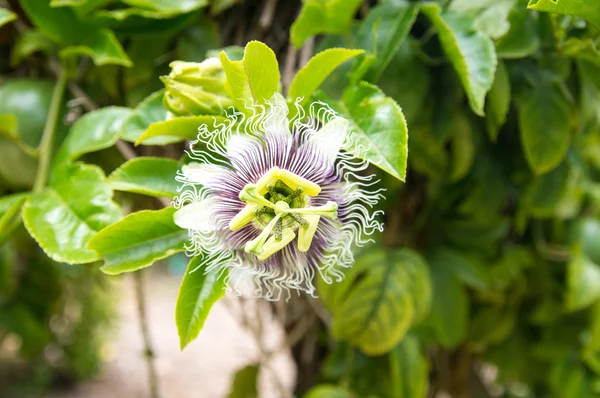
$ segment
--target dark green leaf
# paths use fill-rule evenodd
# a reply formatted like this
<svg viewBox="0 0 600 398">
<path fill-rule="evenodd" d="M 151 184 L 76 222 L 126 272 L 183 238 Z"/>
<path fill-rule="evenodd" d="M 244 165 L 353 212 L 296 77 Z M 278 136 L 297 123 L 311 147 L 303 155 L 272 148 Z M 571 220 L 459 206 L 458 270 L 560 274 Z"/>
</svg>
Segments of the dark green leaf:
<svg viewBox="0 0 600 398">
<path fill-rule="evenodd" d="M 158 197 L 166 197 L 171 198 L 177 195 L 178 184 L 175 178 L 179 169 L 179 165 L 177 161 L 171 159 L 151 157 L 138 157 L 125 163 L 111 174 L 107 180 L 113 190 L 132 192 Z"/>
<path fill-rule="evenodd" d="M 525 198 L 528 207 L 534 217 L 539 218 L 549 218 L 556 215 L 557 208 L 567 192 L 567 188 L 569 176 L 569 168 L 564 162 L 546 174 L 536 177 L 528 189 Z"/>
<path fill-rule="evenodd" d="M 367 50 L 371 50 L 374 58 L 369 70 L 364 79 L 373 82 L 377 81 L 403 43 L 415 21 L 418 13 L 418 7 L 410 4 L 403 0 L 394 0 L 381 3 L 372 9 L 370 11 L 365 20 L 361 24 L 357 36 L 359 47 Z"/>
<path fill-rule="evenodd" d="M 173 223 L 174 208 L 170 207 L 159 211 L 146 210 L 131 214 L 119 221 L 103 229 L 91 238 L 87 246 L 89 250 L 97 252 L 100 257 L 104 259 L 104 264 L 100 270 L 111 275 L 134 271 L 151 265 L 158 260 L 162 259 L 184 250 L 184 245 L 188 238 L 187 232 Z"/>
<path fill-rule="evenodd" d="M 534 86 L 527 90 L 519 103 L 519 124 L 521 131 L 521 139 L 526 158 L 532 170 L 539 175 L 551 170 L 561 162 L 567 153 L 571 139 L 571 129 L 572 109 L 569 103 L 569 99 L 566 95 L 566 88 L 562 87 L 562 82 L 558 81 L 551 75 L 541 73 L 536 75 Z"/>
<path fill-rule="evenodd" d="M 499 57 L 507 59 L 524 58 L 537 52 L 540 46 L 540 39 L 538 33 L 538 23 L 533 12 L 527 10 L 523 3 L 523 0 L 518 0 L 509 15 L 510 31 L 496 42 L 496 50 Z"/>
<path fill-rule="evenodd" d="M 506 121 L 508 112 L 510 107 L 511 95 L 511 89 L 509 77 L 504 62 L 499 61 L 493 85 L 488 95 L 488 100 L 485 107 L 486 113 L 486 126 L 489 137 L 492 141 L 496 141 L 500 129 Z"/>
<path fill-rule="evenodd" d="M 442 11 L 441 7 L 435 4 L 427 4 L 421 7 L 423 12 L 430 19 L 436 28 L 444 51 L 458 74 L 464 88 L 467 94 L 471 108 L 477 115 L 484 116 L 484 105 L 486 93 L 491 89 L 493 83 L 497 61 L 493 43 L 490 38 L 483 34 L 474 30 L 474 21 L 470 17 Z"/>
<path fill-rule="evenodd" d="M 418 340 L 415 336 L 408 334 L 402 342 L 389 353 L 391 386 L 394 398 L 406 398 L 425 397 L 428 389 L 429 383 L 428 366 L 426 358 L 421 351 L 421 347 Z"/>
</svg>

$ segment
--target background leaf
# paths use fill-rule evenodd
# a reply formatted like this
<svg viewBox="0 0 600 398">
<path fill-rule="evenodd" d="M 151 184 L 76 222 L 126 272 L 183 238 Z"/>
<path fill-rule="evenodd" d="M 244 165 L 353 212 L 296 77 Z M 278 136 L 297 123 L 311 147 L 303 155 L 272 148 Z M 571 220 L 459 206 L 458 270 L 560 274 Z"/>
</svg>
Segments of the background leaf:
<svg viewBox="0 0 600 398">
<path fill-rule="evenodd" d="M 550 12 L 567 15 L 569 14 L 583 17 L 592 23 L 597 27 L 600 28 L 600 8 L 597 3 L 593 1 L 577 0 L 529 0 L 528 8 L 533 10 Z"/>
<path fill-rule="evenodd" d="M 2 8 L 0 8 L 0 27 L 16 19 L 17 15 L 10 11 L 6 9 Z"/>
</svg>

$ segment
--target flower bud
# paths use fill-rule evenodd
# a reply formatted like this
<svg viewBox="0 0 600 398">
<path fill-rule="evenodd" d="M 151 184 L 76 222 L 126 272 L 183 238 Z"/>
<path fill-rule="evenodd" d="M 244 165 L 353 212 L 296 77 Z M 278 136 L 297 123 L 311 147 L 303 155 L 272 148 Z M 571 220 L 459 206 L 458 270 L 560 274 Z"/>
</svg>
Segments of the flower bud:
<svg viewBox="0 0 600 398">
<path fill-rule="evenodd" d="M 170 74 L 161 78 L 167 90 L 163 99 L 163 105 L 170 112 L 177 116 L 210 115 L 221 114 L 223 110 L 233 105 L 233 102 L 225 90 L 225 74 L 218 58 L 210 58 L 200 63 L 175 61 L 170 64 L 172 69 Z"/>
</svg>

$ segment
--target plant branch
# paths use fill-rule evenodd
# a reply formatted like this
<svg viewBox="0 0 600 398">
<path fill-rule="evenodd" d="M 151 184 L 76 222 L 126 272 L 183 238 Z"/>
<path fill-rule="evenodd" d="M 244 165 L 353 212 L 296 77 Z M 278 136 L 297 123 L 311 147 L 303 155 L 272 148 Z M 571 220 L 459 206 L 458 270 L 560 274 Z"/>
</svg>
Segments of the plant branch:
<svg viewBox="0 0 600 398">
<path fill-rule="evenodd" d="M 61 107 L 68 79 L 66 71 L 64 69 L 59 72 L 57 81 L 52 93 L 51 101 L 47 119 L 44 128 L 39 150 L 40 152 L 38 166 L 33 188 L 33 192 L 40 192 L 45 188 L 48 178 L 50 163 L 52 156 L 52 146 Z"/>
<path fill-rule="evenodd" d="M 142 271 L 138 271 L 133 274 L 135 282 L 135 287 L 137 303 L 138 314 L 141 332 L 143 337 L 144 347 L 144 356 L 147 364 L 148 380 L 149 393 L 151 398 L 159 398 L 158 379 L 154 359 L 155 356 L 151 341 L 149 330 L 147 317 L 146 302 L 145 288 Z"/>
</svg>

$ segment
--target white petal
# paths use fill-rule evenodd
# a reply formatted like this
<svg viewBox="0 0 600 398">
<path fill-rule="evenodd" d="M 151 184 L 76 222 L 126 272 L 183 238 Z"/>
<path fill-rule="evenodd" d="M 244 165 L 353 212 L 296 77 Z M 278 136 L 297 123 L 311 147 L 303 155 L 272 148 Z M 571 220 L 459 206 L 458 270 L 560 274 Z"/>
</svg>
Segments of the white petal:
<svg viewBox="0 0 600 398">
<path fill-rule="evenodd" d="M 174 220 L 175 224 L 184 229 L 188 229 L 204 231 L 212 231 L 216 229 L 216 227 L 210 216 L 210 208 L 212 203 L 212 199 L 207 199 L 186 205 L 178 210 L 174 214 Z"/>
<path fill-rule="evenodd" d="M 205 185 L 210 185 L 211 181 L 213 181 L 221 176 L 225 175 L 226 170 L 224 167 L 211 164 L 204 164 L 193 162 L 182 167 L 182 171 L 187 180 L 194 183 Z"/>
<path fill-rule="evenodd" d="M 349 133 L 350 129 L 349 123 L 345 119 L 337 117 L 327 123 L 318 131 L 311 136 L 310 141 L 316 144 L 325 155 L 330 163 L 334 162 L 343 145 L 345 140 Z"/>
<path fill-rule="evenodd" d="M 280 94 L 276 94 L 271 97 L 270 102 L 266 105 L 268 108 L 265 117 L 264 128 L 266 134 L 283 134 L 291 137 L 291 134 L 289 126 L 288 114 L 289 110 L 285 100 Z"/>
</svg>

